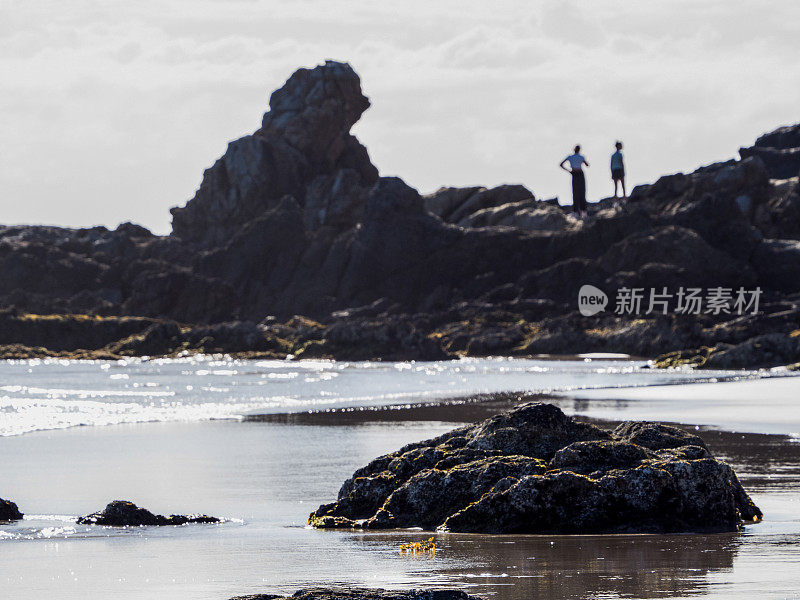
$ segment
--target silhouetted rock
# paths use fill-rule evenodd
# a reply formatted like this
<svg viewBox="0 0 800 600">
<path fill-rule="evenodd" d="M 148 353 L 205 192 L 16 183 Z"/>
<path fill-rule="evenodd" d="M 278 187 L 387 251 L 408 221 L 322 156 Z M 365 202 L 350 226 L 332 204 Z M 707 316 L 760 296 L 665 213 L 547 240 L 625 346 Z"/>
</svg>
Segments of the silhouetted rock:
<svg viewBox="0 0 800 600">
<path fill-rule="evenodd" d="M 680 275 L 674 273 L 675 280 L 682 280 L 683 284 L 703 287 L 744 285 L 749 287 L 755 283 L 755 275 L 747 263 L 738 260 L 712 247 L 704 241 L 702 237 L 690 229 L 673 226 L 655 229 L 633 233 L 622 241 L 611 246 L 598 261 L 605 271 L 611 273 L 637 272 L 648 265 L 672 265 L 684 269 Z"/>
<path fill-rule="evenodd" d="M 800 241 L 792 240 L 766 240 L 758 246 L 754 253 L 752 261 L 761 285 L 785 292 L 800 292 L 800 278 L 798 274 L 800 270 Z"/>
<path fill-rule="evenodd" d="M 765 238 L 780 239 L 789 239 L 800 240 L 800 181 L 796 179 L 773 183 L 769 199 L 765 202 L 756 205 L 753 210 L 753 224 L 763 233 Z"/>
<path fill-rule="evenodd" d="M 155 514 L 128 501 L 117 500 L 108 504 L 103 511 L 78 518 L 77 523 L 82 524 L 120 527 L 137 526 L 156 526 L 181 525 L 189 523 L 215 523 L 220 522 L 218 518 L 205 515 L 171 515 L 167 517 Z"/>
<path fill-rule="evenodd" d="M 321 528 L 352 528 L 375 529 L 403 527 L 486 533 L 577 533 L 606 532 L 735 531 L 745 522 L 759 521 L 762 514 L 742 488 L 731 467 L 713 458 L 701 438 L 673 427 L 652 423 L 624 423 L 611 432 L 569 418 L 553 404 L 529 403 L 472 426 L 463 427 L 427 441 L 407 445 L 396 452 L 377 458 L 356 472 L 342 486 L 336 502 L 323 505 L 309 516 L 309 525 Z"/>
<path fill-rule="evenodd" d="M 719 344 L 710 349 L 708 357 L 703 366 L 716 369 L 736 369 L 766 367 L 794 364 L 800 353 L 800 337 L 779 333 L 770 333 L 759 335 L 738 344 Z"/>
<path fill-rule="evenodd" d="M 48 348 L 53 351 L 75 350 L 79 349 L 96 350 L 123 338 L 134 335 L 140 334 L 154 323 L 153 319 L 137 317 L 102 317 L 91 315 L 37 315 L 12 311 L 0 311 L 0 345 L 23 344 Z"/>
<path fill-rule="evenodd" d="M 800 125 L 784 126 L 758 138 L 754 146 L 740 149 L 741 158 L 758 157 L 764 162 L 771 177 L 777 179 L 796 177 L 800 174 Z"/>
<path fill-rule="evenodd" d="M 533 198 L 505 204 L 498 206 L 481 209 L 461 219 L 459 225 L 470 227 L 503 226 L 535 231 L 562 231 L 572 224 L 565 211 L 557 207 L 539 202 Z"/>
<path fill-rule="evenodd" d="M 9 521 L 23 519 L 23 514 L 19 510 L 16 504 L 13 502 L 0 498 L 0 521 Z"/>
<path fill-rule="evenodd" d="M 442 360 L 450 357 L 437 342 L 404 318 L 387 317 L 379 320 L 352 318 L 334 323 L 328 327 L 320 338 L 300 348 L 297 354 L 297 358 L 337 358 L 343 360 L 367 360 L 380 357 L 385 360 Z"/>
<path fill-rule="evenodd" d="M 225 154 L 205 174 L 198 193 L 185 207 L 172 209 L 174 235 L 184 240 L 199 242 L 206 246 L 222 245 L 258 215 L 275 206 L 285 196 L 291 196 L 306 209 L 305 221 L 313 229 L 326 224 L 349 224 L 366 199 L 366 192 L 377 179 L 377 170 L 371 165 L 366 150 L 348 131 L 369 106 L 369 100 L 362 94 L 359 78 L 348 64 L 329 61 L 315 69 L 298 69 L 270 99 L 270 109 L 264 116 L 261 128 L 253 134 L 231 142 Z"/>
<path fill-rule="evenodd" d="M 703 348 L 729 348 L 766 334 L 789 335 L 800 327 L 797 293 L 800 279 L 800 187 L 795 166 L 790 179 L 777 179 L 794 159 L 800 126 L 785 127 L 759 138 L 751 155 L 668 176 L 634 189 L 627 204 L 617 208 L 610 197 L 591 205 L 588 220 L 576 220 L 555 199 L 540 201 L 524 186 L 444 188 L 424 197 L 398 177 L 380 177 L 368 154 L 350 131 L 369 105 L 356 74 L 348 64 L 332 62 L 296 72 L 272 95 L 260 129 L 235 141 L 205 173 L 195 196 L 183 207 L 173 208 L 173 233 L 158 237 L 139 225 L 124 223 L 112 231 L 102 226 L 74 229 L 44 226 L 0 226 L 0 309 L 0 357 L 110 358 L 135 355 L 174 355 L 185 352 L 228 352 L 239 356 L 434 359 L 457 355 L 523 355 L 606 351 L 651 356 L 685 351 L 694 365 L 709 355 Z M 638 314 L 615 314 L 613 304 L 587 321 L 576 310 L 577 292 L 588 283 L 613 296 L 622 288 L 676 292 L 682 287 L 762 289 L 758 314 L 647 314 L 647 299 Z M 800 357 L 777 352 L 758 355 L 760 361 L 786 356 L 798 363 Z"/>
<path fill-rule="evenodd" d="M 443 187 L 435 192 L 424 197 L 424 205 L 426 210 L 445 220 L 446 220 L 453 211 L 464 203 L 470 197 L 486 189 L 482 187 L 467 187 L 463 188 L 451 187 Z"/>
</svg>

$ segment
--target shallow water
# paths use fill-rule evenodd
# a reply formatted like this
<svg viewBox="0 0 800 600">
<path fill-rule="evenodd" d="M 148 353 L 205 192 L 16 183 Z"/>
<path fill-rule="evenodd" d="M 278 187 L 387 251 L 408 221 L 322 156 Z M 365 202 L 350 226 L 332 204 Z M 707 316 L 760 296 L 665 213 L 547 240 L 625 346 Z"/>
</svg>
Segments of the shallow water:
<svg viewBox="0 0 800 600">
<path fill-rule="evenodd" d="M 0 496 L 15 500 L 29 516 L 21 522 L 0 525 L 0 586 L 4 597 L 27 600 L 52 597 L 74 600 L 89 598 L 225 599 L 233 595 L 263 591 L 293 591 L 303 585 L 338 582 L 387 587 L 453 585 L 483 596 L 515 600 L 534 598 L 656 598 L 693 596 L 790 598 L 798 596 L 797 570 L 800 565 L 800 444 L 785 435 L 795 430 L 789 424 L 772 436 L 714 431 L 702 432 L 714 452 L 730 462 L 767 517 L 741 534 L 658 536 L 510 536 L 436 535 L 437 551 L 433 557 L 400 556 L 397 545 L 431 536 L 417 531 L 358 533 L 310 530 L 302 527 L 310 510 L 334 498 L 342 481 L 371 458 L 412 441 L 437 435 L 464 421 L 482 417 L 476 406 L 460 405 L 446 408 L 399 411 L 360 411 L 357 419 L 323 415 L 304 423 L 218 421 L 129 424 L 42 431 L 1 438 Z M 76 526 L 74 516 L 91 512 L 118 498 L 130 499 L 157 512 L 205 512 L 227 518 L 221 525 L 120 529 Z M 776 379 L 763 381 L 702 385 L 708 399 L 695 398 L 690 405 L 713 407 L 715 391 L 724 385 L 726 402 L 769 397 L 791 423 L 800 411 L 796 393 L 800 379 Z M 590 416 L 605 416 L 614 407 L 618 418 L 635 417 L 639 400 L 559 399 L 567 410 Z M 562 386 L 596 385 L 607 373 L 585 375 L 586 362 L 552 366 L 578 370 L 577 385 L 561 372 Z M 658 394 L 674 392 L 678 404 L 689 386 L 667 386 Z M 658 405 L 644 404 L 650 414 L 671 404 L 664 396 Z M 620 365 L 589 363 L 590 368 L 629 368 L 628 362 Z M 719 411 L 716 426 L 726 428 L 725 414 Z M 86 373 L 71 380 L 86 387 Z"/>
<path fill-rule="evenodd" d="M 401 402 L 417 402 L 482 392 L 526 390 L 541 392 L 606 387 L 649 385 L 722 378 L 763 377 L 765 373 L 666 371 L 650 370 L 643 361 L 574 360 L 556 361 L 513 359 L 466 359 L 440 362 L 358 363 L 323 361 L 241 361 L 204 356 L 174 360 L 168 359 L 109 361 L 30 360 L 0 362 L 0 436 L 85 425 L 103 425 L 156 421 L 193 421 L 236 418 L 247 413 L 299 411 L 332 407 L 378 405 Z"/>
</svg>

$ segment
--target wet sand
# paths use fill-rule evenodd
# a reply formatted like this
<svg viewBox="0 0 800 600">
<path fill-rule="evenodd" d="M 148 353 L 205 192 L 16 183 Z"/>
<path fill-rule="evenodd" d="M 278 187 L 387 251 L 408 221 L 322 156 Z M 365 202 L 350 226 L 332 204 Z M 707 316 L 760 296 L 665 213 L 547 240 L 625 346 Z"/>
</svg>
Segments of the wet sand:
<svg viewBox="0 0 800 600">
<path fill-rule="evenodd" d="M 762 379 L 722 382 L 711 385 L 696 383 L 673 385 L 661 385 L 607 389 L 587 389 L 555 394 L 563 399 L 565 410 L 571 410 L 576 414 L 588 414 L 600 418 L 622 420 L 626 419 L 661 420 L 706 425 L 733 431 L 792 434 L 800 438 L 800 376 L 788 373 L 784 376 Z"/>
<path fill-rule="evenodd" d="M 434 535 L 417 531 L 361 533 L 311 530 L 303 527 L 307 514 L 319 504 L 333 499 L 343 479 L 372 458 L 414 440 L 431 437 L 462 423 L 482 419 L 514 401 L 514 395 L 495 395 L 480 402 L 463 400 L 447 406 L 331 411 L 264 417 L 256 422 L 153 423 L 37 433 L 3 439 L 3 490 L 34 516 L 16 525 L 0 525 L 0 531 L 17 538 L 0 541 L 0 585 L 6 597 L 26 600 L 55 597 L 73 600 L 92 598 L 224 599 L 236 594 L 272 591 L 289 592 L 308 584 L 337 583 L 390 587 L 455 586 L 486 597 L 513 600 L 536 598 L 666 598 L 670 597 L 789 598 L 797 596 L 800 559 L 800 444 L 787 434 L 755 434 L 700 428 L 712 451 L 732 464 L 766 516 L 763 523 L 748 526 L 743 533 L 710 535 L 517 536 L 436 535 L 437 551 L 434 557 L 400 556 L 397 545 Z M 114 498 L 127 498 L 160 513 L 201 511 L 233 519 L 221 525 L 133 529 L 83 528 L 56 514 L 76 515 L 94 511 Z M 593 415 L 593 400 L 558 400 L 573 412 Z M 637 408 L 628 401 L 617 410 L 624 419 Z M 787 410 L 798 411 L 793 398 L 783 398 Z"/>
</svg>

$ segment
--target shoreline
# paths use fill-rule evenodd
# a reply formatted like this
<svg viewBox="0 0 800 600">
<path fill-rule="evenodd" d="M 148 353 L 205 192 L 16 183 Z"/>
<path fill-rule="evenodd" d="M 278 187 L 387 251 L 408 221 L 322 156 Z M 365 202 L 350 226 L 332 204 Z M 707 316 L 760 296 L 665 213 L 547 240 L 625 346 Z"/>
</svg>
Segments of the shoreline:
<svg viewBox="0 0 800 600">
<path fill-rule="evenodd" d="M 594 387 L 546 392 L 533 392 L 520 391 L 487 393 L 443 398 L 421 402 L 407 402 L 385 405 L 373 405 L 342 407 L 273 413 L 250 413 L 242 416 L 241 422 L 259 422 L 295 425 L 358 425 L 376 422 L 418 422 L 433 421 L 449 423 L 465 423 L 476 422 L 503 411 L 509 410 L 523 402 L 542 401 L 556 404 L 574 416 L 589 422 L 618 424 L 626 420 L 641 420 L 630 414 L 625 418 L 586 416 L 583 411 L 598 410 L 593 406 L 626 401 L 625 396 L 640 396 L 646 403 L 648 394 L 670 389 L 691 386 L 712 386 L 749 383 L 757 384 L 782 380 L 794 383 L 797 375 L 788 372 L 778 375 L 741 377 L 735 375 L 707 380 L 703 379 L 623 386 Z M 752 434 L 800 435 L 800 419 L 797 430 L 782 434 L 768 431 L 740 429 L 712 422 L 697 422 L 689 420 L 654 418 L 654 421 L 689 427 L 698 427 L 704 430 L 718 430 Z M 637 401 L 630 398 L 628 405 Z M 800 378 L 796 384 L 800 391 Z M 773 410 L 765 406 L 766 413 Z M 618 406 L 619 411 L 626 407 Z"/>
<path fill-rule="evenodd" d="M 571 413 L 580 413 L 587 400 L 574 401 L 568 398 L 594 394 L 594 404 L 614 404 L 610 399 L 654 393 L 673 394 L 675 385 L 684 387 L 706 383 L 794 382 L 795 372 L 778 370 L 742 372 L 736 371 L 653 370 L 633 361 L 601 359 L 467 359 L 451 361 L 383 363 L 368 362 L 231 360 L 219 355 L 170 360 L 84 361 L 1 361 L 5 375 L 3 404 L 9 408 L 0 421 L 0 437 L 86 426 L 106 426 L 129 423 L 220 420 L 245 421 L 322 422 L 326 419 L 353 423 L 378 415 L 385 420 L 420 420 L 407 410 L 411 408 L 434 419 L 451 422 L 456 414 L 483 416 L 511 407 L 520 394 L 544 394 Z M 46 392 L 54 378 L 64 378 L 51 395 Z M 621 408 L 605 409 L 607 418 L 616 419 Z M 641 418 L 632 411 L 629 420 Z"/>
<path fill-rule="evenodd" d="M 586 356 L 626 357 L 648 361 L 654 369 L 685 367 L 701 370 L 724 369 L 748 370 L 781 367 L 792 370 L 799 369 L 800 328 L 795 330 L 782 302 L 768 307 L 770 314 L 745 316 L 727 322 L 718 318 L 701 323 L 708 340 L 681 340 L 686 330 L 698 326 L 676 316 L 632 318 L 610 314 L 584 317 L 564 305 L 543 311 L 536 301 L 524 302 L 516 300 L 469 304 L 443 313 L 361 315 L 357 310 L 318 321 L 295 315 L 281 324 L 273 316 L 257 324 L 251 321 L 227 321 L 210 324 L 185 323 L 163 318 L 69 313 L 38 314 L 0 308 L 0 360 L 56 359 L 79 360 L 123 360 L 133 358 L 177 358 L 218 354 L 237 359 L 271 360 L 318 359 L 346 361 L 425 361 L 497 357 L 560 360 Z"/>
<path fill-rule="evenodd" d="M 792 580 L 792 569 L 770 569 L 768 582 L 749 562 L 765 555 L 777 564 L 791 562 L 798 554 L 781 541 L 798 538 L 800 530 L 794 511 L 800 468 L 800 446 L 786 435 L 744 434 L 699 426 L 715 454 L 733 466 L 767 518 L 739 534 L 547 536 L 436 534 L 437 554 L 435 560 L 403 559 L 397 546 L 431 536 L 417 531 L 347 532 L 310 530 L 303 527 L 309 510 L 334 498 L 342 480 L 375 456 L 453 429 L 474 410 L 501 410 L 513 394 L 498 394 L 481 403 L 399 409 L 335 411 L 297 414 L 298 422 L 244 421 L 175 422 L 80 428 L 0 439 L 9 467 L 4 484 L 32 515 L 81 515 L 118 495 L 165 514 L 190 507 L 242 521 L 222 526 L 139 529 L 86 536 L 82 530 L 46 533 L 53 537 L 0 543 L 16 579 L 5 584 L 9 591 L 38 590 L 14 595 L 22 600 L 38 598 L 42 572 L 50 573 L 62 599 L 75 600 L 109 590 L 122 600 L 150 597 L 212 600 L 273 590 L 289 592 L 317 583 L 337 582 L 394 588 L 449 584 L 479 596 L 523 600 L 535 592 L 558 600 L 582 593 L 643 597 L 717 592 L 715 597 L 751 598 L 751 580 L 771 590 Z M 70 525 L 49 520 L 23 521 L 18 526 L 44 531 Z M 565 590 L 548 596 L 538 579 L 544 572 Z M 644 555 L 656 579 L 637 577 Z M 78 579 L 63 578 L 70 569 Z M 172 453 L 169 461 L 162 460 L 166 449 Z M 177 585 L 169 578 L 181 572 Z M 51 551 L 58 546 L 58 561 Z"/>
<path fill-rule="evenodd" d="M 0 435 L 5 436 L 83 426 L 107 426 L 126 423 L 220 420 L 247 421 L 319 422 L 334 418 L 341 422 L 359 422 L 367 410 L 385 420 L 419 419 L 404 409 L 412 408 L 437 420 L 452 422 L 455 414 L 486 415 L 512 406 L 517 395 L 544 394 L 570 411 L 568 397 L 585 393 L 610 398 L 635 390 L 715 382 L 789 380 L 798 375 L 789 371 L 734 371 L 654 370 L 632 360 L 563 357 L 532 360 L 517 358 L 474 359 L 428 362 L 370 362 L 239 360 L 209 355 L 171 360 L 160 359 L 116 361 L 0 361 L 5 377 L 3 405 L 8 407 L 0 422 Z M 58 380 L 52 394 L 47 391 Z"/>
</svg>

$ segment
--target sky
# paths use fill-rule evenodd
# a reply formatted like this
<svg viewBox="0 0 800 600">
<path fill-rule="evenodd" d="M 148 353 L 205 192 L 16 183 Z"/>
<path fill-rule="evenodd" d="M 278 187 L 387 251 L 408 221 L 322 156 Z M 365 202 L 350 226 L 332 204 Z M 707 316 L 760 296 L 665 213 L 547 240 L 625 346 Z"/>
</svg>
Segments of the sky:
<svg viewBox="0 0 800 600">
<path fill-rule="evenodd" d="M 372 105 L 352 130 L 366 146 L 381 175 L 397 175 L 424 194 L 443 186 L 524 184 L 540 198 L 570 199 L 570 179 L 557 165 L 578 142 L 591 166 L 587 173 L 589 201 L 612 194 L 608 163 L 615 139 L 624 140 L 629 186 L 731 157 L 765 131 L 800 121 L 799 2 L 697 0 L 630 2 L 600 0 L 397 1 L 288 0 L 171 0 L 36 2 L 0 0 L 0 222 L 86 226 L 134 221 L 162 234 L 170 232 L 169 208 L 192 198 L 206 169 L 224 152 L 228 142 L 258 129 L 270 95 L 294 70 L 332 59 L 351 62 Z"/>
</svg>

